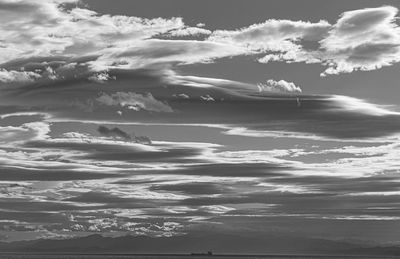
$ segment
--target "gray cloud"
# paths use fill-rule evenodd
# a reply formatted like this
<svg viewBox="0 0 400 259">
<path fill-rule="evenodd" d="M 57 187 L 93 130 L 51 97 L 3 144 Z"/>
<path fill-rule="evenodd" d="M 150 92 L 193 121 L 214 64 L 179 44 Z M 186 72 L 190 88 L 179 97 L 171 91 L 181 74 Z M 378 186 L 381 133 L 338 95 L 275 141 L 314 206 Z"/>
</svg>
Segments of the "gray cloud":
<svg viewBox="0 0 400 259">
<path fill-rule="evenodd" d="M 135 134 L 129 134 L 122 130 L 116 127 L 110 129 L 104 126 L 99 126 L 97 130 L 101 135 L 108 137 L 119 138 L 126 141 L 132 141 L 138 143 L 146 144 L 150 144 L 152 143 L 149 137 L 145 136 L 135 136 Z"/>
<path fill-rule="evenodd" d="M 9 71 L 4 69 L 0 69 L 0 82 L 6 83 L 15 82 L 19 82 L 23 83 L 32 82 L 36 79 L 40 78 L 42 76 L 41 75 L 34 72 L 30 72 L 20 71 L 11 70 Z"/>
<path fill-rule="evenodd" d="M 110 129 L 104 126 L 99 126 L 97 130 L 100 134 L 105 136 L 108 137 L 113 137 L 120 138 L 126 141 L 128 141 L 132 140 L 132 139 L 131 135 L 116 127 Z"/>
<path fill-rule="evenodd" d="M 214 183 L 203 182 L 190 182 L 192 183 L 173 184 L 155 185 L 151 186 L 151 190 L 158 191 L 177 192 L 181 192 L 194 195 L 209 194 L 207 195 L 215 194 L 219 194 L 227 192 L 228 192 L 232 189 L 225 187 L 225 186 Z"/>
<path fill-rule="evenodd" d="M 72 171 L 67 168 L 52 168 L 54 169 L 38 168 L 28 169 L 12 167 L 8 167 L 2 166 L 0 169 L 0 180 L 3 181 L 45 181 L 64 181 L 83 180 L 98 179 L 111 178 L 115 178 L 120 177 L 120 174 L 114 173 L 88 172 L 84 172 Z"/>
<path fill-rule="evenodd" d="M 104 93 L 95 100 L 102 104 L 110 106 L 118 106 L 137 111 L 144 110 L 154 112 L 173 112 L 172 108 L 165 103 L 157 100 L 153 97 L 151 93 L 144 94 L 144 95 L 131 92 L 117 92 L 110 95 Z"/>
</svg>

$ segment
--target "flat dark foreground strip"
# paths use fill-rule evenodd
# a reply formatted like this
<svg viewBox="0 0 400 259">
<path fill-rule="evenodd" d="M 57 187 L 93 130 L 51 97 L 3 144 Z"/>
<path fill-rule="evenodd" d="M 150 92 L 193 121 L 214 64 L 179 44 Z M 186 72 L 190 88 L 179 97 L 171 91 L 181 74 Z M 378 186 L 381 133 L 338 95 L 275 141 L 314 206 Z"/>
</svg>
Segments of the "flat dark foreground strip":
<svg viewBox="0 0 400 259">
<path fill-rule="evenodd" d="M 337 259 L 341 258 L 346 259 L 346 258 L 351 259 L 359 258 L 368 259 L 373 259 L 377 258 L 382 259 L 391 259 L 400 258 L 400 257 L 396 256 L 391 256 L 359 255 L 361 256 L 353 255 L 211 255 L 187 255 L 183 254 L 175 255 L 143 255 L 121 254 L 52 254 L 9 254 L 0 254 L 0 259 L 76 259 L 74 258 L 83 259 L 215 259 L 213 258 L 222 259 L 230 258 L 239 259 L 305 259 L 309 258 L 316 259 L 323 259 L 328 258 Z"/>
</svg>

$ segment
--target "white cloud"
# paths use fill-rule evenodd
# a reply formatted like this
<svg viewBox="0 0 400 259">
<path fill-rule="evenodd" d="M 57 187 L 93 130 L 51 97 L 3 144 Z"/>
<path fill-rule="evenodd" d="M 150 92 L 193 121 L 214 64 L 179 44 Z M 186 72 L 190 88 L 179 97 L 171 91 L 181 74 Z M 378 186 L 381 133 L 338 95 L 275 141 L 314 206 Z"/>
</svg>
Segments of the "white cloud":
<svg viewBox="0 0 400 259">
<path fill-rule="evenodd" d="M 335 25 L 327 25 L 324 33 L 321 27 L 321 38 L 311 38 L 306 35 L 301 35 L 297 38 L 305 41 L 310 40 L 320 44 L 320 48 L 308 50 L 303 47 L 302 43 L 291 40 L 272 50 L 279 53 L 271 53 L 257 60 L 262 63 L 267 63 L 273 61 L 316 63 L 321 63 L 328 67 L 320 76 L 325 76 L 329 74 L 349 73 L 359 70 L 374 70 L 385 66 L 389 66 L 400 61 L 400 28 L 395 22 L 398 9 L 391 6 L 385 6 L 376 8 L 368 8 L 345 12 L 341 16 Z"/>
<path fill-rule="evenodd" d="M 330 31 L 328 36 L 319 42 L 326 53 L 325 61 L 329 66 L 323 75 L 329 74 L 348 73 L 357 70 L 371 70 L 378 69 L 384 66 L 388 66 L 394 63 L 400 62 L 400 28 L 396 25 L 395 20 L 399 9 L 389 6 L 374 8 L 369 8 L 345 12 Z"/>
<path fill-rule="evenodd" d="M 236 81 L 218 78 L 214 78 L 194 76 L 190 76 L 180 75 L 175 72 L 171 70 L 165 70 L 164 73 L 163 78 L 166 83 L 171 84 L 181 85 L 199 88 L 218 88 L 223 89 L 227 91 L 231 94 L 236 95 L 240 93 L 256 93 L 259 89 L 257 85 Z"/>
<path fill-rule="evenodd" d="M 275 51 L 286 51 L 298 47 L 294 41 L 300 39 L 317 41 L 322 39 L 327 33 L 331 25 L 325 21 L 320 21 L 315 23 L 299 21 L 281 20 L 270 19 L 263 23 L 252 25 L 248 27 L 233 31 L 221 30 L 214 31 L 209 40 L 213 41 L 230 43 L 242 45 L 254 50 Z"/>
<path fill-rule="evenodd" d="M 258 83 L 259 91 L 262 92 L 281 93 L 300 93 L 302 92 L 301 88 L 297 86 L 292 82 L 288 82 L 284 80 L 276 81 L 272 79 L 270 79 L 266 81 L 266 83 Z"/>
<path fill-rule="evenodd" d="M 200 99 L 204 101 L 215 101 L 215 99 L 213 97 L 208 94 L 207 94 L 203 96 L 200 96 Z"/>
<path fill-rule="evenodd" d="M 147 40 L 133 42 L 127 47 L 116 46 L 118 47 L 104 49 L 101 56 L 95 61 L 89 62 L 94 70 L 104 70 L 108 68 L 114 68 L 135 69 L 165 64 L 180 64 L 209 63 L 216 59 L 226 57 L 249 54 L 252 53 L 240 46 L 231 46 L 224 43 L 206 41 L 188 40 L 171 40 L 149 39 Z"/>
<path fill-rule="evenodd" d="M 316 63 L 321 63 L 328 67 L 320 76 L 325 76 L 329 74 L 349 73 L 358 70 L 374 70 L 400 62 L 400 28 L 395 22 L 398 9 L 389 5 L 376 8 L 369 8 L 345 12 L 341 15 L 336 24 L 332 25 L 325 21 L 315 23 L 299 21 L 279 20 L 269 20 L 260 24 L 255 24 L 239 30 L 227 31 L 222 30 L 214 31 L 209 38 L 209 40 L 243 46 L 261 53 L 267 53 L 263 58 L 257 60 L 262 63 L 274 61 Z M 314 42 L 320 46 L 309 49 L 306 42 Z"/>
<path fill-rule="evenodd" d="M 34 131 L 36 136 L 33 138 L 31 139 L 36 140 L 41 140 L 45 139 L 49 137 L 48 135 L 50 132 L 50 127 L 49 123 L 38 121 L 36 122 L 32 122 L 23 124 L 23 126 L 28 128 L 29 129 Z"/>
<path fill-rule="evenodd" d="M 93 56 L 91 62 L 83 62 L 91 65 L 92 72 L 99 72 L 89 78 L 103 83 L 106 75 L 101 73 L 111 68 L 134 69 L 158 66 L 169 66 L 213 62 L 218 58 L 248 55 L 265 55 L 257 60 L 263 64 L 272 61 L 320 63 L 328 67 L 321 75 L 347 73 L 357 70 L 371 70 L 391 65 L 400 61 L 400 37 L 399 28 L 395 22 L 398 9 L 390 6 L 363 9 L 346 12 L 341 15 L 336 24 L 332 25 L 323 20 L 316 22 L 269 19 L 265 22 L 234 30 L 207 30 L 201 22 L 195 27 L 186 26 L 181 17 L 149 19 L 131 16 L 101 14 L 83 7 L 66 6 L 65 3 L 76 2 L 71 0 L 45 0 L 39 1 L 17 0 L 0 0 L 0 60 L 4 61 L 0 74 L 0 83 L 29 82 L 35 80 L 50 80 L 66 78 L 77 75 L 70 73 L 64 73 L 66 69 L 79 69 L 75 67 L 55 68 L 48 64 L 40 73 L 19 68 L 7 69 L 7 63 L 23 58 L 67 56 L 71 58 L 79 58 L 83 56 Z M 319 46 L 311 48 L 307 46 L 309 41 Z M 177 39 L 174 37 L 192 37 L 192 40 Z M 167 39 L 159 37 L 170 35 Z"/>
<path fill-rule="evenodd" d="M 384 41 L 396 39 L 398 35 L 396 35 L 396 24 L 394 23 L 395 17 L 398 11 L 397 8 L 389 6 L 384 6 L 377 8 L 369 8 L 345 12 L 341 16 L 337 22 L 329 32 L 329 36 L 321 41 L 322 45 L 329 50 L 333 50 L 347 48 L 354 48 L 358 46 L 373 41 L 371 40 Z"/>
<path fill-rule="evenodd" d="M 376 116 L 395 115 L 400 115 L 400 113 L 390 110 L 378 105 L 369 103 L 367 101 L 360 99 L 347 96 L 335 95 L 328 98 L 332 101 L 334 105 L 335 103 L 335 107 L 332 107 L 333 110 L 355 112 L 360 114 L 364 114 Z"/>
<path fill-rule="evenodd" d="M 175 37 L 196 36 L 203 35 L 208 35 L 212 33 L 211 31 L 206 29 L 195 27 L 184 27 L 186 28 L 182 28 L 170 31 L 168 35 Z"/>
<path fill-rule="evenodd" d="M 190 99 L 190 96 L 184 93 L 181 93 L 177 94 L 172 95 L 177 98 L 184 99 Z"/>
<path fill-rule="evenodd" d="M 77 55 L 94 53 L 111 45 L 125 45 L 131 41 L 140 40 L 184 26 L 181 18 L 175 18 L 165 19 L 161 18 L 147 19 L 139 17 L 100 15 L 93 11 L 81 8 L 74 8 L 66 11 L 61 4 L 69 1 L 62 1 L 46 0 L 33 2 L 25 0 L 14 1 L 6 0 L 0 0 L 0 19 L 0 39 L 2 43 L 0 50 L 0 59 L 4 61 L 22 57 L 37 56 L 47 56 L 67 54 Z"/>
<path fill-rule="evenodd" d="M 90 76 L 88 79 L 95 82 L 99 83 L 103 83 L 111 79 L 112 79 L 116 80 L 116 76 L 112 77 L 106 72 L 104 71 L 102 72 L 96 73 Z"/>
<path fill-rule="evenodd" d="M 0 0 L 1 7 L 0 12 L 0 40 L 1 44 L 0 53 L 0 61 L 5 62 L 23 58 L 62 56 L 77 57 L 94 55 L 101 57 L 91 63 L 94 72 L 102 72 L 110 67 L 129 68 L 140 68 L 159 63 L 174 63 L 187 64 L 203 62 L 209 62 L 217 58 L 246 54 L 248 51 L 242 48 L 209 41 L 177 40 L 163 40 L 152 38 L 158 35 L 170 35 L 174 37 L 203 35 L 207 35 L 212 32 L 203 28 L 185 26 L 181 17 L 147 19 L 139 17 L 116 15 L 102 15 L 88 9 L 76 7 L 67 10 L 62 3 L 74 1 L 64 1 L 46 0 L 34 2 L 23 0 Z M 9 82 L 13 77 L 3 75 L 3 82 Z M 46 78 L 55 79 L 56 75 L 49 74 Z M 21 71 L 12 72 L 2 71 L 2 73 L 20 73 L 25 74 Z"/>
<path fill-rule="evenodd" d="M 220 205 L 209 205 L 207 206 L 200 206 L 199 210 L 200 209 L 202 211 L 213 214 L 224 214 L 231 211 L 235 210 L 234 208 Z"/>
<path fill-rule="evenodd" d="M 0 82 L 7 83 L 14 82 L 18 82 L 22 83 L 27 82 L 31 82 L 35 80 L 36 79 L 41 78 L 41 75 L 34 72 L 24 71 L 19 71 L 11 70 L 9 71 L 4 69 L 0 69 Z"/>
</svg>

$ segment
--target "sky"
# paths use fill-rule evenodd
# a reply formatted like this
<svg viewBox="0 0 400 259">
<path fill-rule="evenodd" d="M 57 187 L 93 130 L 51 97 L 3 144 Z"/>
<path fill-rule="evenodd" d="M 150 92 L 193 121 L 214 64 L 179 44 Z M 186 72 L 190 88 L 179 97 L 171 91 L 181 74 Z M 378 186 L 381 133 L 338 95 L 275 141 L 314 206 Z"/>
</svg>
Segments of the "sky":
<svg viewBox="0 0 400 259">
<path fill-rule="evenodd" d="M 149 237 L 146 248 L 166 238 L 205 251 L 209 248 L 201 243 L 211 236 L 225 240 L 230 236 L 234 246 L 214 249 L 226 252 L 250 251 L 273 252 L 261 244 L 271 235 L 279 237 L 283 252 L 297 252 L 284 247 L 288 240 L 306 240 L 311 252 L 317 247 L 324 253 L 320 242 L 340 242 L 361 247 L 399 246 L 400 207 L 398 201 L 400 194 L 400 118 L 399 87 L 400 49 L 399 4 L 398 0 L 302 1 L 174 0 L 157 1 L 97 0 L 0 0 L 0 241 L 10 244 L 21 241 L 54 240 L 65 241 L 97 234 L 102 238 Z M 248 240 L 260 240 L 258 247 Z"/>
</svg>

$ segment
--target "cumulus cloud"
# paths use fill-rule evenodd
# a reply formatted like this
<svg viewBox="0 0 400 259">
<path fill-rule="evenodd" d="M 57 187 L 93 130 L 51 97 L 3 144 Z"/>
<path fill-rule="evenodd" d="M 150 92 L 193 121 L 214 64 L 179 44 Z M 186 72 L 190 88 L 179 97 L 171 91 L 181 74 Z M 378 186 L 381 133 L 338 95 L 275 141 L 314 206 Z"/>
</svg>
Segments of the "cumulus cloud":
<svg viewBox="0 0 400 259">
<path fill-rule="evenodd" d="M 88 79 L 95 82 L 99 83 L 103 83 L 111 79 L 117 80 L 115 76 L 111 77 L 107 72 L 98 72 L 100 73 L 96 73 L 90 76 L 89 77 Z"/>
<path fill-rule="evenodd" d="M 167 104 L 163 102 L 156 100 L 151 93 L 143 94 L 139 94 L 132 92 L 117 92 L 110 95 L 104 93 L 95 100 L 103 105 L 124 107 L 128 109 L 137 111 L 144 110 L 154 112 L 173 112 L 172 108 Z"/>
<path fill-rule="evenodd" d="M 284 80 L 274 81 L 276 80 L 270 79 L 265 82 L 267 83 L 260 83 L 258 84 L 259 90 L 259 92 L 263 92 L 280 93 L 300 93 L 302 92 L 301 88 L 297 86 L 292 82 L 288 82 Z"/>
<path fill-rule="evenodd" d="M 41 77 L 41 75 L 34 72 L 26 71 L 18 71 L 12 70 L 8 71 L 4 69 L 0 69 L 0 82 L 6 83 L 15 82 L 20 82 L 22 83 L 27 82 L 31 82 Z"/>
</svg>

